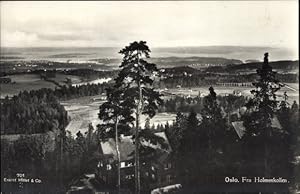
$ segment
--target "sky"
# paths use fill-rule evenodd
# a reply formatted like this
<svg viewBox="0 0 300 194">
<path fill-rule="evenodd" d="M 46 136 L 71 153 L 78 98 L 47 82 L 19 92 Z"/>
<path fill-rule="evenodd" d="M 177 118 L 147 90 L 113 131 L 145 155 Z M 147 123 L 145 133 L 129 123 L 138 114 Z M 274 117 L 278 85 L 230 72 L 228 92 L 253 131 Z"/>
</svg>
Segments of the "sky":
<svg viewBox="0 0 300 194">
<path fill-rule="evenodd" d="M 222 45 L 247 46 L 260 46 L 283 47 L 298 50 L 298 1 L 289 1 L 170 1 L 155 1 L 151 2 L 125 1 L 96 1 L 54 2 L 48 1 L 34 2 L 0 1 L 1 21 L 1 47 L 121 47 L 135 40 L 146 40 L 151 47 L 201 46 Z"/>
</svg>

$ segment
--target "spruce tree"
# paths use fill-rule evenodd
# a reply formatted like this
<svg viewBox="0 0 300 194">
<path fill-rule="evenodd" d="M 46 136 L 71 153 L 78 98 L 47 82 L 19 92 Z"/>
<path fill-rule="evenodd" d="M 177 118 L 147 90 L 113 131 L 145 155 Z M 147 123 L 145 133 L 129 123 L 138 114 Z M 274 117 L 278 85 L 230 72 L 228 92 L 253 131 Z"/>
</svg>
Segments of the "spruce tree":
<svg viewBox="0 0 300 194">
<path fill-rule="evenodd" d="M 221 143 L 224 136 L 225 127 L 225 123 L 223 117 L 222 119 L 221 109 L 217 101 L 217 96 L 215 92 L 213 87 L 209 87 L 209 95 L 205 96 L 203 102 L 203 108 L 201 112 L 202 118 L 201 128 L 202 128 L 207 131 L 208 143 L 208 148 L 210 153 L 214 152 L 213 148 L 214 149 L 217 149 Z"/>
<path fill-rule="evenodd" d="M 151 129 L 150 124 L 150 118 L 148 116 L 145 121 L 145 129 Z"/>
<path fill-rule="evenodd" d="M 243 117 L 244 125 L 246 129 L 246 133 L 243 138 L 246 145 L 247 152 L 251 153 L 248 158 L 246 162 L 247 166 L 246 165 L 247 170 L 255 173 L 254 170 L 257 170 L 259 176 L 262 171 L 264 176 L 269 177 L 272 171 L 272 165 L 274 168 L 274 159 L 276 154 L 284 154 L 282 153 L 275 153 L 274 149 L 280 142 L 280 138 L 282 134 L 280 134 L 280 130 L 272 125 L 272 121 L 274 117 L 277 110 L 278 102 L 276 93 L 282 86 L 279 82 L 276 77 L 276 72 L 274 72 L 269 64 L 268 57 L 268 53 L 265 53 L 264 57 L 264 61 L 261 68 L 257 70 L 258 81 L 254 83 L 255 89 L 251 91 L 253 98 L 249 100 L 246 105 L 247 109 L 247 114 Z M 253 162 L 257 161 L 258 166 L 254 169 L 250 169 L 250 164 L 249 157 Z M 277 138 L 278 142 L 275 142 Z"/>
<path fill-rule="evenodd" d="M 181 127 L 185 127 L 180 131 L 177 131 L 178 134 L 182 134 L 181 138 L 177 139 L 178 143 L 178 150 L 176 154 L 177 168 L 177 176 L 179 180 L 183 185 L 188 186 L 195 186 L 197 183 L 197 175 L 202 166 L 198 164 L 202 164 L 200 160 L 201 156 L 200 157 L 199 144 L 199 121 L 197 118 L 197 113 L 191 110 L 189 114 L 186 118 L 179 114 L 177 115 L 178 123 Z"/>
<path fill-rule="evenodd" d="M 180 146 L 180 142 L 183 136 L 184 129 L 186 128 L 186 117 L 180 112 L 178 112 L 176 116 L 176 118 L 173 124 L 169 129 L 165 131 L 169 141 L 170 141 L 171 146 L 174 154 L 177 154 L 178 150 Z"/>
</svg>

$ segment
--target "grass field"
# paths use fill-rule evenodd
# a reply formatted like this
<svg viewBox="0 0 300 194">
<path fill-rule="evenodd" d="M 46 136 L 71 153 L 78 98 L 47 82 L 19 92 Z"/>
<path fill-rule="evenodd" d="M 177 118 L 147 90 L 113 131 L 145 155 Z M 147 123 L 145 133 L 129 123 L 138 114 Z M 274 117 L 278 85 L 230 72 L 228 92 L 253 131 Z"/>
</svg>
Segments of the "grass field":
<svg viewBox="0 0 300 194">
<path fill-rule="evenodd" d="M 91 122 L 95 130 L 98 123 L 99 125 L 100 121 L 98 118 L 99 107 L 104 101 L 100 98 L 104 96 L 97 95 L 99 96 L 85 97 L 61 102 L 62 106 L 63 104 L 65 108 L 68 112 L 69 117 L 70 116 L 71 120 L 69 124 L 66 129 L 66 130 L 70 131 L 72 135 L 74 135 L 79 131 L 84 134 L 88 129 L 89 122 L 90 124 Z M 151 125 L 164 124 L 167 122 L 172 123 L 174 119 L 175 121 L 176 114 L 166 113 L 159 113 L 149 121 Z M 145 127 L 145 121 L 146 117 L 142 115 L 141 120 L 141 127 Z"/>
<path fill-rule="evenodd" d="M 14 75 L 10 75 L 5 77 L 11 78 L 12 83 L 6 84 L 0 84 L 1 94 L 1 98 L 6 96 L 10 96 L 18 94 L 21 91 L 27 90 L 28 91 L 33 90 L 37 90 L 43 88 L 50 88 L 55 89 L 53 88 L 57 87 L 54 83 L 47 81 L 41 79 L 40 75 L 36 74 L 18 74 Z M 55 78 L 50 78 L 50 79 L 55 81 L 62 85 L 64 85 L 67 78 L 71 79 L 72 83 L 81 83 L 82 81 L 80 77 L 78 76 L 68 75 L 57 73 Z"/>
<path fill-rule="evenodd" d="M 176 95 L 183 96 L 197 97 L 200 93 L 200 96 L 205 96 L 209 94 L 209 89 L 208 91 L 209 85 L 205 87 L 181 88 L 179 90 L 178 88 L 170 89 L 166 90 L 166 92 Z M 251 97 L 252 95 L 250 91 L 254 89 L 254 87 L 232 87 L 218 86 L 212 85 L 214 88 L 217 95 L 219 95 L 223 96 L 229 94 L 233 94 L 233 91 L 237 90 L 240 91 L 243 96 L 249 96 Z M 286 84 L 296 90 L 293 90 L 286 87 L 281 88 L 280 91 L 277 92 L 278 96 L 278 100 L 282 100 L 283 94 L 285 91 L 289 97 L 288 99 L 289 103 L 291 103 L 295 100 L 298 104 L 299 102 L 299 84 L 296 83 Z"/>
<path fill-rule="evenodd" d="M 20 74 L 22 75 L 18 75 L 6 76 L 12 79 L 12 82 L 16 82 L 14 83 L 4 84 L 0 84 L 1 94 L 1 98 L 6 96 L 10 96 L 18 94 L 21 91 L 27 90 L 27 91 L 40 89 L 41 88 L 55 88 L 55 86 L 53 83 L 43 80 L 41 80 L 39 75 L 31 74 L 24 74 L 26 75 Z"/>
</svg>

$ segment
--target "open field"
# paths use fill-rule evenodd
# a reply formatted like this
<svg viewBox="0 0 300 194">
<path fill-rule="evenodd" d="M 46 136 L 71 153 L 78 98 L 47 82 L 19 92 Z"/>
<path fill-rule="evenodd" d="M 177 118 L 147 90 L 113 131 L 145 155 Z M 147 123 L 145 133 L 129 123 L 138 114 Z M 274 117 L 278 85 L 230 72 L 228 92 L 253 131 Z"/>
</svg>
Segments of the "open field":
<svg viewBox="0 0 300 194">
<path fill-rule="evenodd" d="M 84 97 L 67 101 L 60 102 L 65 108 L 68 112 L 69 117 L 70 116 L 71 120 L 69 124 L 66 129 L 66 130 L 70 131 L 72 135 L 74 135 L 79 131 L 84 134 L 88 129 L 88 128 L 89 123 L 92 123 L 93 127 L 96 129 L 97 124 L 100 124 L 100 120 L 98 118 L 99 107 L 104 101 L 105 100 L 100 100 L 104 97 L 100 95 L 97 96 L 85 97 Z M 161 124 L 166 124 L 166 122 L 172 123 L 176 116 L 176 114 L 168 113 L 159 113 L 154 117 L 150 120 L 151 127 L 154 123 L 154 125 Z M 141 126 L 144 127 L 145 125 L 145 121 L 146 117 L 142 115 L 141 122 Z"/>
<path fill-rule="evenodd" d="M 96 125 L 100 123 L 100 121 L 98 118 L 99 106 L 105 101 L 101 100 L 98 100 L 102 97 L 100 96 L 95 96 L 91 97 L 84 97 L 68 101 L 64 101 L 61 103 L 65 108 L 68 112 L 69 117 L 70 116 L 71 120 L 69 124 L 66 129 L 66 130 L 70 131 L 72 135 L 75 135 L 79 130 L 83 133 L 87 131 L 89 123 L 93 124 L 94 128 L 96 128 Z M 93 100 L 93 99 L 98 99 L 94 101 Z"/>
<path fill-rule="evenodd" d="M 33 90 L 37 90 L 41 88 L 55 88 L 55 84 L 52 83 L 44 80 L 41 80 L 40 76 L 35 74 L 20 74 L 22 75 L 17 75 L 5 76 L 12 79 L 12 82 L 16 82 L 14 83 L 4 84 L 0 84 L 1 94 L 0 93 L 1 97 L 2 98 L 6 96 L 12 96 L 17 94 L 21 91 L 27 90 L 28 91 Z"/>
<path fill-rule="evenodd" d="M 64 85 L 67 78 L 71 80 L 73 84 L 74 83 L 80 83 L 82 82 L 82 78 L 78 76 L 72 75 L 67 75 L 59 73 L 57 73 L 55 77 L 56 78 L 51 78 L 49 79 L 54 80 L 59 83 L 63 85 L 63 83 Z"/>
<path fill-rule="evenodd" d="M 76 83 L 75 81 L 75 84 L 72 80 L 73 85 L 72 83 L 72 86 L 77 86 L 89 84 L 100 84 L 108 82 L 112 80 L 112 78 L 98 78 L 100 79 L 96 79 L 91 81 Z"/>
<path fill-rule="evenodd" d="M 6 84 L 0 84 L 1 94 L 1 98 L 6 96 L 10 96 L 18 94 L 21 91 L 27 90 L 28 91 L 33 90 L 37 90 L 43 88 L 51 88 L 53 89 L 58 86 L 56 85 L 52 82 L 51 82 L 41 79 L 40 75 L 36 74 L 15 74 L 17 75 L 13 75 L 5 76 L 5 78 L 10 78 L 12 83 Z M 55 77 L 53 78 L 48 78 L 55 81 L 61 85 L 67 84 L 66 83 L 66 78 L 67 78 L 71 79 L 72 83 L 77 84 L 81 83 L 82 81 L 81 77 L 72 75 L 68 75 L 57 73 Z"/>
<path fill-rule="evenodd" d="M 50 88 L 54 89 L 55 87 L 56 86 L 52 83 L 45 81 L 39 81 L 37 82 L 33 82 L 29 84 L 25 83 L 7 84 L 0 84 L 0 90 L 1 90 L 0 94 L 1 98 L 3 98 L 7 96 L 12 96 L 17 94 L 21 91 L 25 91 L 26 90 L 28 91 L 33 90 L 37 90 L 43 88 Z"/>
<path fill-rule="evenodd" d="M 200 93 L 200 96 L 205 96 L 209 94 L 209 89 L 208 91 L 209 86 L 202 87 L 182 88 L 174 88 L 165 90 L 167 93 L 180 96 L 184 96 L 195 97 L 199 95 Z M 251 97 L 252 95 L 250 91 L 254 89 L 253 87 L 228 87 L 222 86 L 212 85 L 214 88 L 217 95 L 225 96 L 223 95 L 233 94 L 233 91 L 240 91 L 242 96 L 247 96 Z M 299 102 L 299 84 L 295 83 L 287 83 L 288 86 L 292 88 L 292 89 L 285 87 L 281 88 L 281 90 L 277 92 L 278 96 L 278 100 L 282 100 L 283 94 L 286 91 L 289 97 L 288 99 L 289 103 L 291 103 L 295 100 L 298 104 Z"/>
</svg>

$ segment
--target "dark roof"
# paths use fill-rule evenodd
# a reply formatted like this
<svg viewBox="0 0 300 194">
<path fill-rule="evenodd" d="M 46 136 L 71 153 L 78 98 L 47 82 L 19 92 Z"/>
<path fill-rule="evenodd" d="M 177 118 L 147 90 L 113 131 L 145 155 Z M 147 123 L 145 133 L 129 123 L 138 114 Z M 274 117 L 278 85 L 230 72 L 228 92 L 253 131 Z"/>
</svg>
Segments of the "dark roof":
<svg viewBox="0 0 300 194">
<path fill-rule="evenodd" d="M 243 124 L 243 121 L 234 121 L 236 122 L 232 122 L 232 124 L 236 132 L 240 139 L 241 139 L 243 135 L 244 135 L 246 130 Z"/>
<path fill-rule="evenodd" d="M 120 138 L 119 147 L 120 151 L 121 161 L 125 161 L 130 160 L 134 158 L 134 154 L 135 146 L 132 139 L 132 136 L 125 136 Z M 112 156 L 114 160 L 117 160 L 117 157 L 115 140 L 114 138 L 110 138 L 106 141 L 102 141 L 101 144 L 101 148 L 104 155 Z M 150 147 L 165 153 L 170 153 L 171 149 L 170 145 L 166 136 L 164 132 L 158 132 L 154 134 L 165 139 L 167 146 L 168 144 L 168 149 L 166 150 L 161 149 L 158 145 L 154 145 L 147 142 L 144 142 L 143 144 Z"/>
</svg>

